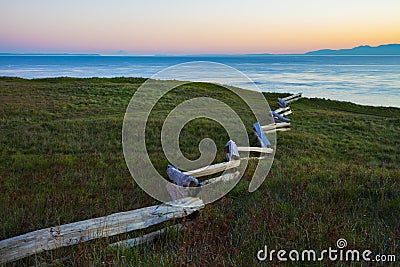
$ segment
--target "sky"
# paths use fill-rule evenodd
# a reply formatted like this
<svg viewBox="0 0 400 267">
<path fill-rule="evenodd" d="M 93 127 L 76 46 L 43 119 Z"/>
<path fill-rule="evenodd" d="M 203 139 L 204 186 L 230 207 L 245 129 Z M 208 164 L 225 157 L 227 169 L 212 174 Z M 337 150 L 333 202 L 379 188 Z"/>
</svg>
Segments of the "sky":
<svg viewBox="0 0 400 267">
<path fill-rule="evenodd" d="M 392 43 L 400 43 L 400 0 L 229 0 L 4 0 L 0 0 L 0 52 L 33 53 L 89 53 L 114 54 L 118 51 L 138 55 L 169 54 L 226 54 L 261 53 L 299 53 L 326 48 L 336 49 L 354 47 L 360 45 L 376 45 Z"/>
</svg>

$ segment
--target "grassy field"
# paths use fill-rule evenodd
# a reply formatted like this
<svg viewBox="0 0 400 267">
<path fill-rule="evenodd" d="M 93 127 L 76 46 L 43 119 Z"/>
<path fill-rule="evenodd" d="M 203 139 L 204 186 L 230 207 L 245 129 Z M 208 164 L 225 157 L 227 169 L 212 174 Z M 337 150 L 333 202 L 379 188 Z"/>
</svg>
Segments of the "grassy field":
<svg viewBox="0 0 400 267">
<path fill-rule="evenodd" d="M 15 265 L 107 265 L 158 266 L 184 265 L 211 266 L 215 265 L 246 266 L 260 264 L 255 254 L 266 245 L 271 249 L 312 249 L 319 250 L 335 247 L 337 238 L 346 238 L 349 249 L 370 250 L 377 254 L 395 254 L 400 263 L 400 109 L 363 106 L 345 102 L 316 99 L 302 99 L 292 104 L 292 131 L 277 134 L 278 145 L 274 162 L 268 178 L 254 194 L 247 191 L 252 170 L 257 162 L 252 161 L 240 183 L 225 197 L 203 209 L 183 233 L 169 233 L 155 243 L 124 250 L 108 249 L 108 243 L 143 233 L 136 232 L 86 243 L 41 254 L 17 261 Z M 145 80 L 140 78 L 88 79 L 62 78 L 29 80 L 2 77 L 0 81 L 0 240 L 38 229 L 133 209 L 157 203 L 143 192 L 134 182 L 125 164 L 121 142 L 121 130 L 125 110 L 134 92 Z M 145 132 L 153 141 L 148 143 L 151 159 L 163 176 L 168 162 L 162 154 L 159 137 L 163 119 L 174 106 L 187 99 L 197 96 L 208 96 L 225 101 L 247 122 L 249 133 L 254 119 L 240 99 L 215 85 L 189 84 L 176 89 L 162 99 L 153 112 Z M 219 150 L 217 161 L 223 160 L 223 146 L 228 137 L 221 127 L 207 120 L 197 120 L 185 126 L 181 143 L 184 154 L 190 158 L 198 157 L 197 143 L 206 136 L 214 139 Z M 308 266 L 342 266 L 343 262 L 325 261 L 305 264 Z M 278 94 L 267 93 L 266 98 L 274 109 Z"/>
</svg>

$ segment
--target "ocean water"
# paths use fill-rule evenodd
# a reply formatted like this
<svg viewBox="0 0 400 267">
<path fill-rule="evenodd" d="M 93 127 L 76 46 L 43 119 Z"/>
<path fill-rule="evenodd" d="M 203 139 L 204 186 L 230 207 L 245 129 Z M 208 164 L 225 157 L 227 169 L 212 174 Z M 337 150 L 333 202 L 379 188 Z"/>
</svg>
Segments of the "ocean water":
<svg viewBox="0 0 400 267">
<path fill-rule="evenodd" d="M 195 61 L 208 61 L 222 63 L 237 69 L 251 78 L 262 91 L 271 92 L 285 92 L 294 93 L 302 91 L 305 97 L 316 97 L 347 101 L 367 105 L 400 107 L 400 56 L 317 56 L 295 55 L 251 55 L 229 56 L 80 56 L 54 56 L 2 55 L 0 59 L 0 76 L 14 76 L 26 78 L 37 78 L 66 76 L 77 77 L 149 77 L 166 68 L 181 63 Z"/>
</svg>

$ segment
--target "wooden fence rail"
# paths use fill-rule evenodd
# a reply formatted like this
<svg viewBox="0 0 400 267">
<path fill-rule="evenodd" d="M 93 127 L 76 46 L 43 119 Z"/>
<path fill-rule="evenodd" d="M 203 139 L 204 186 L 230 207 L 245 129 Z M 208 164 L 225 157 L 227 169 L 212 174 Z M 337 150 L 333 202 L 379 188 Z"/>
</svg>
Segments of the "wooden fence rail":
<svg viewBox="0 0 400 267">
<path fill-rule="evenodd" d="M 0 264 L 19 259 L 45 251 L 51 250 L 57 248 L 76 244 L 97 238 L 108 237 L 135 230 L 142 229 L 155 225 L 174 218 L 180 218 L 190 214 L 204 207 L 203 202 L 198 198 L 185 198 L 173 201 L 158 205 L 152 206 L 130 211 L 117 213 L 106 216 L 39 230 L 0 241 Z"/>
</svg>

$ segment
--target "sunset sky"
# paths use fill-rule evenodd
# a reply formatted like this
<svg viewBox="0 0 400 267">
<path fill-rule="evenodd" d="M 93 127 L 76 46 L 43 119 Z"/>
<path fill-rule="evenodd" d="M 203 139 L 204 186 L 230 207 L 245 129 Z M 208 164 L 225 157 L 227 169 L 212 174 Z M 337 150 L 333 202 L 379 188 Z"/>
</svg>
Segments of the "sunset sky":
<svg viewBox="0 0 400 267">
<path fill-rule="evenodd" d="M 279 1 L 255 0 L 78 0 L 0 0 L 0 52 L 51 53 L 90 53 L 113 54 L 120 50 L 133 54 L 189 54 L 212 53 L 300 53 L 323 48 L 349 48 L 364 44 L 375 45 L 393 43 L 400 43 L 400 0 L 284 0 Z"/>
</svg>

